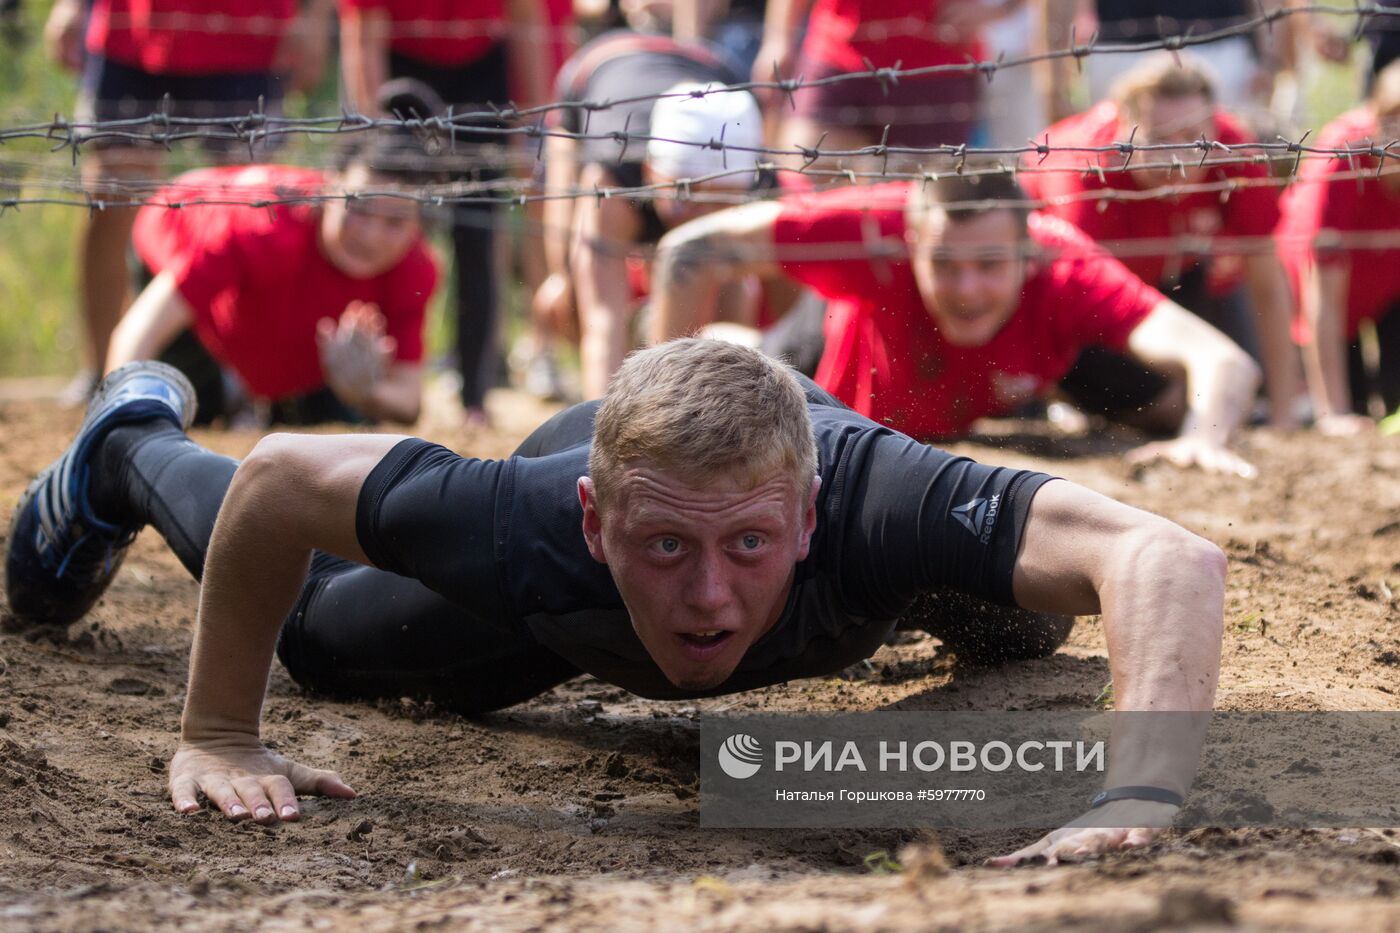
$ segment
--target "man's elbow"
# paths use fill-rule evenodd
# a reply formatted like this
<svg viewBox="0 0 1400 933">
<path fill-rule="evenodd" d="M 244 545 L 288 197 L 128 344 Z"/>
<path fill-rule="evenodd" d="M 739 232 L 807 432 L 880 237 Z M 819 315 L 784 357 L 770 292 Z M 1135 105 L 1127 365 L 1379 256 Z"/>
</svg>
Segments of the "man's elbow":
<svg viewBox="0 0 1400 933">
<path fill-rule="evenodd" d="M 1180 598 L 1194 598 L 1220 608 L 1220 612 L 1196 617 L 1218 629 L 1221 625 L 1227 568 L 1227 559 L 1220 547 L 1168 520 L 1153 515 L 1149 522 L 1129 532 L 1129 540 L 1117 551 L 1124 559 L 1121 565 L 1122 572 L 1135 581 L 1155 583 L 1160 592 L 1179 594 Z"/>
<path fill-rule="evenodd" d="M 1243 404 L 1247 404 L 1263 382 L 1263 372 L 1261 366 L 1244 350 L 1232 340 L 1223 336 L 1217 351 L 1218 365 L 1232 376 L 1231 382 L 1240 387 Z"/>
</svg>

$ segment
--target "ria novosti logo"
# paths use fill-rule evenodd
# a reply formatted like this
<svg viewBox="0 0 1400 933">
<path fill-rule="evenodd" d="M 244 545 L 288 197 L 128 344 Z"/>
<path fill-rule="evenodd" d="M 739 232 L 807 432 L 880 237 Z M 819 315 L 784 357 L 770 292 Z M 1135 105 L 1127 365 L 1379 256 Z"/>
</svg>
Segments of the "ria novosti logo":
<svg viewBox="0 0 1400 933">
<path fill-rule="evenodd" d="M 717 758 L 722 771 L 731 778 L 741 780 L 749 778 L 756 774 L 761 768 L 763 756 L 761 743 L 752 736 L 742 733 L 736 733 L 725 740 L 718 751 Z"/>
</svg>

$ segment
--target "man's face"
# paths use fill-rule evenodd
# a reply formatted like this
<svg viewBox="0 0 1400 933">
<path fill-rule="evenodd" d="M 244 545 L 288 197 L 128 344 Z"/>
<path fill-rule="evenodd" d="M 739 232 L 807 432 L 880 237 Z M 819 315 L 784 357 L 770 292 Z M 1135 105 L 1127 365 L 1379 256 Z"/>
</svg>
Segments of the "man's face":
<svg viewBox="0 0 1400 933">
<path fill-rule="evenodd" d="M 404 258 L 417 240 L 421 231 L 419 205 L 412 200 L 389 198 L 367 198 L 353 201 L 329 200 L 323 207 L 320 241 L 323 254 L 339 270 L 352 278 L 372 278 L 393 268 Z M 389 190 L 395 187 L 390 183 L 373 184 L 374 177 L 362 166 L 351 166 L 340 180 L 343 190 L 353 192 L 368 189 Z"/>
<path fill-rule="evenodd" d="M 1144 145 L 1190 144 L 1202 139 L 1213 139 L 1216 135 L 1214 123 L 1215 105 L 1203 95 L 1168 98 L 1148 95 L 1142 98 L 1141 112 L 1131 116 L 1125 114 L 1121 138 L 1125 139 L 1135 123 L 1139 129 L 1134 142 Z M 1201 151 L 1189 148 L 1138 153 L 1133 159 L 1134 163 L 1170 163 L 1174 155 L 1180 162 L 1184 170 L 1172 168 L 1134 170 L 1134 178 L 1140 188 L 1203 180 L 1208 170 L 1201 165 Z"/>
<path fill-rule="evenodd" d="M 934 207 L 921 219 L 910 243 L 911 264 L 925 308 L 946 341 L 954 346 L 971 347 L 987 345 L 1018 308 L 1028 263 L 1022 253 L 1027 241 L 1017 214 L 1009 210 L 992 210 L 959 222 L 951 221 L 943 210 Z"/>
<path fill-rule="evenodd" d="M 591 478 L 581 477 L 577 488 L 584 510 L 583 530 L 592 557 L 608 565 L 642 643 L 670 682 L 678 687 L 697 690 L 716 687 L 729 677 L 747 650 L 777 621 L 785 605 L 797 563 L 807 556 L 816 518 L 817 479 L 808 496 L 786 472 L 750 486 L 733 477 L 720 477 L 697 486 L 641 462 L 626 469 L 613 501 L 600 513 Z"/>
</svg>

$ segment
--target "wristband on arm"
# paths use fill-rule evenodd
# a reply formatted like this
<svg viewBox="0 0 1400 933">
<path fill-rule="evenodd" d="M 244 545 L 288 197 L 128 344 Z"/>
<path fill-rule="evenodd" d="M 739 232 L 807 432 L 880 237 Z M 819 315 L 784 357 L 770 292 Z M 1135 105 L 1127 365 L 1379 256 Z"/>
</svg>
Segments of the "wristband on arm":
<svg viewBox="0 0 1400 933">
<path fill-rule="evenodd" d="M 1179 807 L 1184 804 L 1184 797 L 1180 794 L 1164 788 L 1152 786 L 1128 785 L 1103 790 L 1094 796 L 1090 804 L 1090 809 L 1095 809 L 1112 801 L 1126 799 L 1143 800 L 1164 803 Z"/>
</svg>

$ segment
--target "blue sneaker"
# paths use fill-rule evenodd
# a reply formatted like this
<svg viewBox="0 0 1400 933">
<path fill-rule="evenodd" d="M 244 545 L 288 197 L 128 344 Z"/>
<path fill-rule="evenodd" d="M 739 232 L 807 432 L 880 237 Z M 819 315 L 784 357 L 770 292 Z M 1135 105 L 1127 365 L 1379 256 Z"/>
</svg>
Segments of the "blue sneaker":
<svg viewBox="0 0 1400 933">
<path fill-rule="evenodd" d="M 19 501 L 9 531 L 6 555 L 6 584 L 10 611 L 22 620 L 59 626 L 81 619 L 108 587 L 140 527 L 123 527 L 103 521 L 93 513 L 87 498 L 90 454 L 107 432 L 118 425 L 163 418 L 187 430 L 195 414 L 195 391 L 180 371 L 156 361 L 131 362 L 108 375 L 97 387 L 77 436 L 66 452 L 31 483 Z"/>
</svg>

